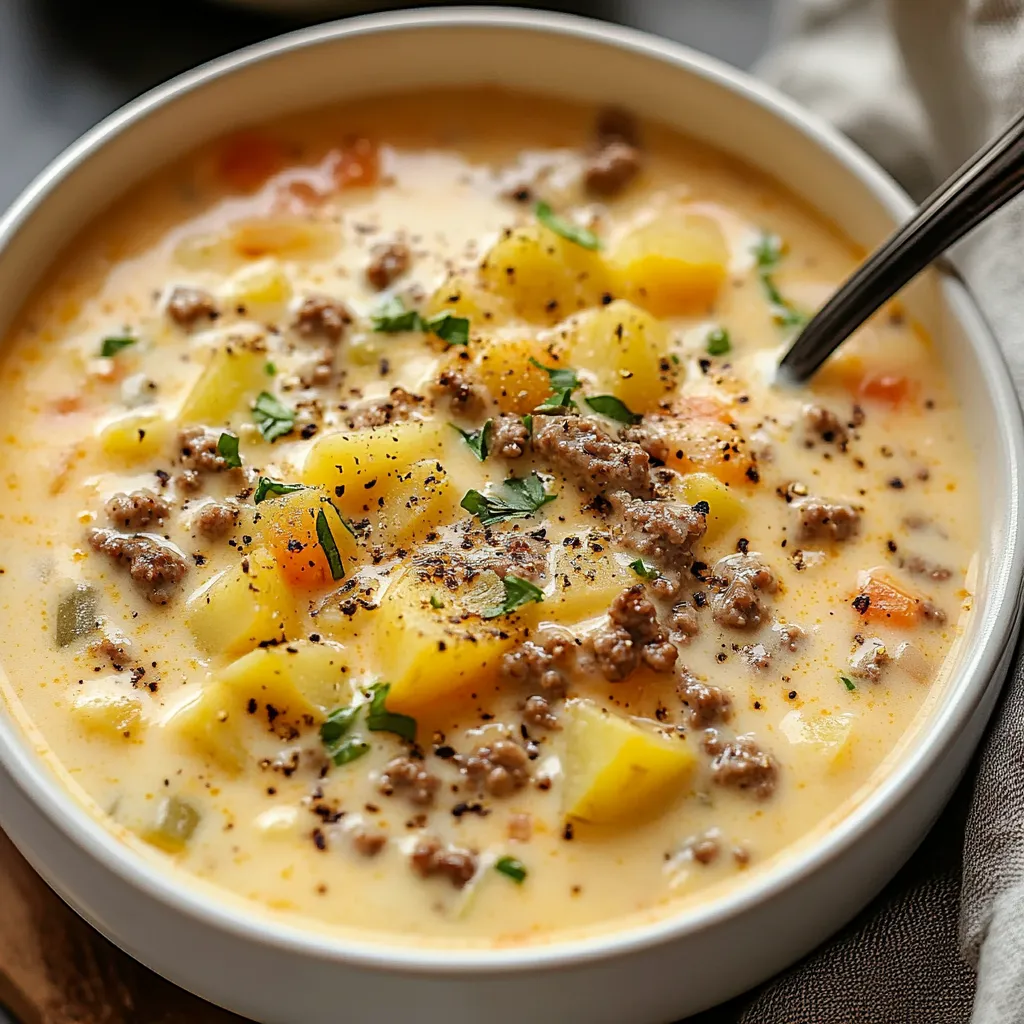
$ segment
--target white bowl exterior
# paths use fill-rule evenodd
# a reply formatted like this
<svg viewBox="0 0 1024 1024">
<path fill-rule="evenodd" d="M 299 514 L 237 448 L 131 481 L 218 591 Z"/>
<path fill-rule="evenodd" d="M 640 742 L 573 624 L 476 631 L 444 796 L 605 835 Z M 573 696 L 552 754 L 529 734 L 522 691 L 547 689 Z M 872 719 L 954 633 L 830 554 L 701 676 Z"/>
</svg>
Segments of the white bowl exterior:
<svg viewBox="0 0 1024 1024">
<path fill-rule="evenodd" d="M 1023 448 L 1019 408 L 998 349 L 957 279 L 944 275 L 908 298 L 911 313 L 927 322 L 958 386 L 977 453 L 985 530 L 975 608 L 957 668 L 932 718 L 899 764 L 828 837 L 720 900 L 659 922 L 577 942 L 499 951 L 388 949 L 282 926 L 268 916 L 218 903 L 158 872 L 122 845 L 69 796 L 0 704 L 0 823 L 37 870 L 69 903 L 121 947 L 173 981 L 238 1012 L 268 1022 L 334 1023 L 340 1012 L 357 1020 L 391 1022 L 412 1015 L 431 1023 L 508 1022 L 653 1022 L 674 1020 L 738 993 L 789 964 L 849 919 L 900 867 L 943 806 L 981 736 L 1014 646 L 1022 569 L 1016 485 Z M 375 16 L 309 30 L 220 61 L 150 93 L 94 130 L 55 163 L 0 223 L 0 334 L 60 248 L 122 191 L 205 138 L 291 110 L 387 91 L 485 82 L 634 108 L 766 170 L 810 201 L 856 241 L 871 246 L 910 211 L 910 201 L 872 164 L 830 130 L 759 84 L 685 48 L 628 31 L 556 15 L 466 9 Z"/>
</svg>

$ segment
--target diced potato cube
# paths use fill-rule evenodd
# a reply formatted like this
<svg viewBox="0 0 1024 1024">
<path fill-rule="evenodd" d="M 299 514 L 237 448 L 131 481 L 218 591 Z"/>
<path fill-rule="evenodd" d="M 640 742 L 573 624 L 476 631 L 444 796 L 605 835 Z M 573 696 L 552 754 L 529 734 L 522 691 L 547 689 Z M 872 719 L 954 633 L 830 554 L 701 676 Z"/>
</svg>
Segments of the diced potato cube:
<svg viewBox="0 0 1024 1024">
<path fill-rule="evenodd" d="M 724 483 L 709 473 L 700 472 L 688 474 L 680 478 L 676 490 L 680 498 L 688 504 L 693 505 L 700 501 L 706 501 L 710 508 L 710 512 L 707 517 L 707 531 L 705 535 L 705 542 L 712 542 L 720 539 L 746 515 L 747 510 L 745 502 Z"/>
<path fill-rule="evenodd" d="M 454 431 L 443 421 L 399 423 L 377 428 L 321 435 L 309 451 L 302 473 L 303 482 L 311 486 L 324 487 L 343 513 L 357 520 L 377 511 L 390 499 L 414 464 L 427 460 L 440 458 Z"/>
<path fill-rule="evenodd" d="M 251 511 L 252 532 L 258 544 L 269 549 L 284 580 L 294 589 L 309 589 L 324 586 L 333 581 L 330 565 L 318 538 L 317 529 L 318 513 L 322 510 L 335 543 L 346 575 L 360 562 L 365 560 L 365 551 L 340 518 L 323 489 L 309 487 L 286 495 L 269 497 Z"/>
<path fill-rule="evenodd" d="M 756 482 L 757 476 L 755 463 L 746 440 L 733 420 L 729 406 L 709 396 L 694 396 L 677 403 L 671 416 L 649 418 L 645 426 L 661 435 L 658 455 L 666 464 L 683 474 L 708 473 L 730 485 Z"/>
<path fill-rule="evenodd" d="M 632 411 L 642 413 L 656 408 L 660 399 L 676 385 L 675 376 L 666 360 L 669 347 L 666 327 L 647 312 L 624 300 L 618 300 L 578 318 L 571 330 L 568 346 L 567 362 L 597 375 L 597 392 L 612 394 L 621 399 Z"/>
<path fill-rule="evenodd" d="M 244 307 L 247 313 L 262 316 L 280 310 L 292 295 L 292 288 L 287 276 L 276 260 L 268 259 L 244 267 L 237 272 L 227 286 L 225 295 L 226 301 L 235 306 Z"/>
<path fill-rule="evenodd" d="M 505 321 L 508 315 L 507 300 L 486 286 L 473 275 L 459 274 L 448 277 L 427 300 L 425 314 L 429 317 L 445 311 L 470 320 L 472 328 L 478 329 Z"/>
<path fill-rule="evenodd" d="M 608 287 L 608 269 L 601 254 L 568 240 L 539 224 L 514 229 L 499 240 L 486 255 L 480 267 L 481 280 L 494 292 L 508 299 L 518 315 L 535 322 L 552 323 L 580 310 L 598 304 Z"/>
<path fill-rule="evenodd" d="M 155 824 L 142 833 L 142 838 L 151 844 L 169 853 L 177 853 L 183 850 L 192 836 L 201 819 L 198 811 L 189 803 L 175 796 L 171 796 L 163 799 L 160 803 Z"/>
<path fill-rule="evenodd" d="M 168 720 L 167 727 L 199 749 L 202 753 L 230 771 L 237 771 L 249 756 L 245 738 L 254 721 L 264 728 L 269 724 L 299 728 L 319 723 L 330 709 L 350 702 L 353 692 L 349 677 L 349 659 L 342 645 L 325 642 L 296 641 L 287 645 L 254 650 L 212 674 L 195 700 L 181 708 Z"/>
<path fill-rule="evenodd" d="M 779 724 L 779 729 L 790 743 L 802 749 L 813 752 L 817 761 L 825 765 L 829 771 L 837 770 L 848 764 L 851 759 L 854 742 L 854 726 L 855 716 L 851 713 L 823 715 L 808 709 L 794 709 L 785 715 Z"/>
<path fill-rule="evenodd" d="M 459 505 L 461 498 L 447 473 L 435 458 L 415 464 L 407 473 L 402 474 L 375 517 L 375 525 L 371 535 L 375 543 L 391 548 L 408 547 L 423 539 L 429 533 L 451 522 L 460 516 Z"/>
<path fill-rule="evenodd" d="M 479 613 L 500 603 L 505 593 L 500 580 L 491 571 L 480 573 L 471 589 L 455 594 L 435 582 L 421 579 L 414 568 L 389 588 L 377 610 L 374 637 L 377 645 L 376 658 L 383 679 L 391 684 L 386 704 L 390 710 L 411 714 L 464 697 L 474 689 L 497 681 L 501 655 L 516 643 L 524 627 L 536 620 L 538 604 L 525 605 L 519 612 L 486 621 Z"/>
<path fill-rule="evenodd" d="M 121 693 L 111 688 L 91 688 L 76 695 L 71 707 L 71 712 L 74 719 L 82 728 L 92 733 L 112 739 L 122 739 L 137 731 L 142 719 L 142 703 L 138 696 L 128 693 Z"/>
<path fill-rule="evenodd" d="M 669 737 L 651 728 L 604 710 L 588 700 L 570 700 L 566 705 L 563 722 L 566 738 L 566 755 L 564 765 L 563 811 L 567 816 L 596 824 L 617 824 L 658 813 L 685 791 L 697 759 L 689 743 L 681 737 Z"/>
<path fill-rule="evenodd" d="M 248 557 L 248 572 L 244 566 L 222 571 L 188 599 L 186 607 L 186 620 L 201 647 L 211 653 L 239 654 L 254 648 L 262 641 L 279 639 L 285 634 L 289 608 L 294 603 L 286 584 L 269 551 L 257 550 Z"/>
<path fill-rule="evenodd" d="M 248 420 L 248 404 L 266 385 L 266 354 L 252 349 L 230 345 L 216 350 L 186 398 L 178 416 L 179 422 L 185 425 L 202 424 L 213 426 L 227 425 L 243 416 Z"/>
<path fill-rule="evenodd" d="M 545 366 L 564 365 L 537 340 L 529 337 L 514 338 L 488 337 L 474 346 L 473 359 L 473 372 L 486 389 L 502 411 L 522 415 L 530 413 L 551 394 L 552 388 L 549 375 L 544 369 L 534 364 L 531 359 Z"/>
<path fill-rule="evenodd" d="M 121 462 L 132 464 L 155 458 L 164 453 L 170 439 L 171 423 L 156 411 L 136 411 L 107 422 L 99 431 L 100 446 L 105 454 Z"/>
<path fill-rule="evenodd" d="M 614 269 L 615 293 L 624 295 L 656 316 L 681 316 L 700 312 L 712 303 L 725 277 L 729 256 L 727 245 L 718 224 L 711 218 L 701 214 L 676 211 L 632 231 L 619 242 L 611 258 Z"/>
<path fill-rule="evenodd" d="M 604 550 L 596 553 L 584 539 L 582 546 L 575 548 L 559 545 L 555 549 L 551 566 L 551 579 L 544 602 L 545 616 L 566 623 L 579 622 L 605 613 L 615 597 L 624 590 L 640 582 L 640 578 L 627 566 L 616 560 L 607 544 L 602 545 Z"/>
<path fill-rule="evenodd" d="M 344 644 L 350 645 L 352 650 L 361 651 L 365 648 L 361 639 L 371 636 L 375 629 L 376 613 L 382 594 L 381 580 L 370 571 L 361 569 L 346 578 L 345 583 L 332 594 L 331 599 L 320 603 L 316 620 L 316 628 L 321 635 Z"/>
</svg>

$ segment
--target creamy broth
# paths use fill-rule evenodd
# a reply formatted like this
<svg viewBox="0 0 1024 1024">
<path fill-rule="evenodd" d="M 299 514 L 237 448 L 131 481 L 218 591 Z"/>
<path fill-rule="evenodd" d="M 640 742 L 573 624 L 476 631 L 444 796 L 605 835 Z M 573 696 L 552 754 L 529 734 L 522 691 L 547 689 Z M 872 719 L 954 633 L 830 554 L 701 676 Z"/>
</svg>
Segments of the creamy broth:
<svg viewBox="0 0 1024 1024">
<path fill-rule="evenodd" d="M 839 810 L 877 771 L 923 706 L 970 605 L 967 572 L 976 547 L 977 507 L 961 413 L 928 339 L 893 306 L 876 319 L 801 393 L 770 386 L 781 345 L 855 264 L 854 250 L 776 183 L 661 129 L 540 99 L 485 92 L 384 99 L 296 118 L 209 146 L 146 184 L 97 221 L 26 308 L 4 347 L 0 427 L 6 498 L 0 510 L 0 589 L 8 686 L 63 767 L 125 838 L 264 908 L 400 941 L 516 944 L 613 924 L 737 886 Z"/>
</svg>

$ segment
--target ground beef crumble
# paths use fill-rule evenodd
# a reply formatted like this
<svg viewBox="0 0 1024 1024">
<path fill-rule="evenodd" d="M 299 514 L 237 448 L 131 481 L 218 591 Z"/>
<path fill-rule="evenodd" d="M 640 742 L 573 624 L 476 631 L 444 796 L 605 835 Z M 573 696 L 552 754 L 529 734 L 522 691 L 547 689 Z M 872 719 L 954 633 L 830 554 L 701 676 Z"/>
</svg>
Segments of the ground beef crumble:
<svg viewBox="0 0 1024 1024">
<path fill-rule="evenodd" d="M 388 796 L 401 791 L 414 805 L 427 806 L 433 803 L 436 792 L 440 785 L 440 780 L 426 769 L 422 761 L 406 756 L 393 758 L 382 770 L 378 784 L 379 791 Z"/>
<path fill-rule="evenodd" d="M 815 435 L 827 443 L 833 443 L 845 448 L 848 441 L 848 433 L 845 425 L 835 413 L 828 409 L 818 405 L 811 404 L 804 407 L 802 414 L 803 423 L 808 434 Z"/>
<path fill-rule="evenodd" d="M 622 541 L 626 546 L 655 561 L 662 570 L 687 571 L 693 563 L 692 548 L 703 536 L 706 530 L 706 514 L 699 507 L 677 502 L 657 500 L 650 501 L 630 500 L 623 495 L 614 495 L 612 501 L 613 507 L 619 512 L 622 522 Z"/>
<path fill-rule="evenodd" d="M 584 167 L 584 185 L 591 195 L 607 198 L 617 195 L 636 177 L 642 167 L 642 155 L 638 145 L 639 134 L 635 119 L 623 110 L 608 110 L 600 115 L 596 127 L 596 144 Z"/>
<path fill-rule="evenodd" d="M 492 453 L 507 459 L 516 459 L 522 457 L 529 448 L 530 440 L 530 432 L 520 417 L 510 414 L 503 413 L 494 421 L 490 443 Z"/>
<path fill-rule="evenodd" d="M 147 535 L 130 535 L 107 529 L 94 529 L 88 535 L 90 545 L 98 552 L 106 555 L 126 566 L 132 579 L 142 587 L 148 599 L 155 604 L 166 604 L 187 572 L 187 560 L 168 544 Z"/>
<path fill-rule="evenodd" d="M 617 595 L 609 610 L 609 623 L 588 639 L 588 650 L 595 660 L 597 669 L 610 682 L 625 680 L 642 662 L 656 672 L 663 673 L 673 670 L 679 652 L 659 622 L 656 608 L 649 598 L 643 585 L 638 584 Z"/>
<path fill-rule="evenodd" d="M 871 681 L 878 681 L 881 677 L 883 668 L 890 663 L 892 659 L 884 643 L 876 637 L 865 638 L 858 635 L 856 649 L 849 659 L 849 668 L 850 674 L 857 678 L 867 679 Z"/>
<path fill-rule="evenodd" d="M 459 369 L 447 368 L 441 371 L 437 379 L 430 388 L 437 397 L 448 397 L 453 411 L 462 414 L 469 414 L 480 410 L 485 403 L 478 387 L 463 373 Z"/>
<path fill-rule="evenodd" d="M 366 269 L 366 276 L 370 285 L 378 291 L 386 288 L 409 269 L 411 261 L 411 251 L 408 245 L 396 240 L 377 244 L 371 249 L 370 260 Z"/>
<path fill-rule="evenodd" d="M 346 305 L 339 301 L 323 295 L 313 295 L 306 298 L 297 310 L 293 326 L 298 333 L 305 337 L 320 336 L 334 342 L 339 341 L 353 320 L 353 315 Z"/>
<path fill-rule="evenodd" d="M 457 888 L 461 889 L 473 878 L 477 870 L 477 855 L 469 851 L 456 848 L 446 848 L 434 837 L 424 837 L 417 844 L 410 857 L 411 867 L 422 877 L 426 878 L 438 875 L 446 877 Z"/>
<path fill-rule="evenodd" d="M 373 857 L 379 854 L 387 844 L 387 836 L 381 831 L 362 828 L 353 833 L 352 838 L 353 845 L 357 852 L 366 857 Z"/>
<path fill-rule="evenodd" d="M 759 799 L 765 799 L 773 793 L 777 783 L 778 767 L 773 757 L 762 749 L 751 734 L 741 735 L 730 741 L 720 741 L 715 730 L 709 729 L 705 736 L 704 746 L 708 753 L 713 755 L 711 766 L 712 779 L 716 784 L 747 791 Z"/>
<path fill-rule="evenodd" d="M 810 540 L 842 541 L 847 539 L 857 531 L 861 514 L 850 504 L 832 502 L 817 498 L 808 498 L 797 502 L 793 506 L 796 512 L 799 535 L 801 539 Z"/>
<path fill-rule="evenodd" d="M 456 755 L 452 760 L 469 780 L 493 796 L 500 797 L 507 796 L 526 785 L 529 779 L 529 756 L 522 746 L 510 739 L 499 739 L 490 743 L 477 746 L 470 755 Z"/>
<path fill-rule="evenodd" d="M 545 697 L 538 695 L 533 695 L 526 700 L 523 710 L 523 719 L 525 724 L 530 727 L 548 730 L 559 730 L 561 727 L 557 717 L 552 711 L 550 703 Z"/>
<path fill-rule="evenodd" d="M 232 502 L 223 502 L 211 501 L 202 505 L 193 518 L 194 527 L 204 536 L 210 539 L 217 539 L 227 534 L 237 525 L 240 513 L 239 507 Z"/>
<path fill-rule="evenodd" d="M 650 459 L 640 446 L 628 441 L 619 441 L 609 435 L 595 422 L 582 417 L 545 416 L 534 419 L 534 450 L 551 468 L 572 480 L 583 490 L 591 493 L 624 491 L 635 497 L 652 497 L 653 491 L 650 475 Z"/>
<path fill-rule="evenodd" d="M 765 610 L 762 604 L 763 595 L 776 592 L 777 582 L 774 575 L 756 552 L 732 554 L 721 559 L 715 565 L 712 576 L 707 581 L 708 585 L 717 587 L 718 591 L 711 601 L 712 613 L 716 622 L 730 628 L 743 630 L 755 628 L 760 625 L 765 614 Z"/>
<path fill-rule="evenodd" d="M 509 680 L 524 683 L 532 688 L 540 688 L 549 697 L 556 697 L 564 694 L 576 662 L 577 641 L 569 631 L 561 627 L 547 626 L 537 631 L 533 638 L 524 642 L 504 655 L 502 661 L 502 675 Z"/>
<path fill-rule="evenodd" d="M 405 422 L 414 418 L 426 401 L 424 397 L 410 392 L 399 386 L 392 388 L 387 397 L 355 410 L 347 422 L 348 427 L 355 430 L 379 427 L 398 422 Z"/>
<path fill-rule="evenodd" d="M 170 319 L 180 326 L 190 328 L 201 319 L 213 320 L 219 315 L 216 301 L 210 293 L 202 289 L 189 286 L 178 286 L 173 289 L 167 301 L 166 312 Z"/>
<path fill-rule="evenodd" d="M 731 715 L 731 699 L 724 690 L 700 680 L 686 668 L 681 668 L 677 685 L 677 693 L 681 701 L 687 709 L 689 722 L 694 728 L 703 728 L 729 719 Z"/>
<path fill-rule="evenodd" d="M 170 515 L 172 506 L 166 501 L 146 488 L 129 493 L 116 493 L 107 501 L 104 509 L 107 516 L 113 524 L 121 529 L 133 532 L 141 531 L 152 525 L 161 526 Z"/>
</svg>

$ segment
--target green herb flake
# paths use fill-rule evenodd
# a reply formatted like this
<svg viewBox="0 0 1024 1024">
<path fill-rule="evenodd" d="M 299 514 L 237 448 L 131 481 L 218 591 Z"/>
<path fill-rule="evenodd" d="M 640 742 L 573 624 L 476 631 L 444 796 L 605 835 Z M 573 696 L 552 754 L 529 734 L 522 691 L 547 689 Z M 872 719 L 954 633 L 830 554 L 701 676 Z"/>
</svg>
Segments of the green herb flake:
<svg viewBox="0 0 1024 1024">
<path fill-rule="evenodd" d="M 388 300 L 371 318 L 372 327 L 375 332 L 392 333 L 399 333 L 422 330 L 422 319 L 416 310 L 406 309 L 401 299 L 396 296 Z"/>
<path fill-rule="evenodd" d="M 522 422 L 529 436 L 532 438 L 533 434 L 533 416 L 530 414 L 526 414 L 522 416 Z"/>
<path fill-rule="evenodd" d="M 417 728 L 416 720 L 409 716 L 391 712 L 386 709 L 386 700 L 391 684 L 379 684 L 373 688 L 366 719 L 368 728 L 372 731 L 381 731 L 393 733 L 409 742 L 414 742 Z"/>
<path fill-rule="evenodd" d="M 600 395 L 583 399 L 585 403 L 595 412 L 618 422 L 626 424 L 637 424 L 642 420 L 642 416 L 633 412 L 618 398 L 612 395 Z"/>
<path fill-rule="evenodd" d="M 531 356 L 529 361 L 532 365 L 548 374 L 552 389 L 556 391 L 562 391 L 566 389 L 573 390 L 577 389 L 581 386 L 581 382 L 575 369 L 570 367 L 546 366 Z"/>
<path fill-rule="evenodd" d="M 331 531 L 324 509 L 320 508 L 316 516 L 315 527 L 318 541 L 327 559 L 333 581 L 338 581 L 346 575 L 342 559 L 334 537 Z"/>
<path fill-rule="evenodd" d="M 469 319 L 456 316 L 449 312 L 442 312 L 431 318 L 422 320 L 422 329 L 426 332 L 434 334 L 451 346 L 458 345 L 467 345 L 469 341 Z"/>
<path fill-rule="evenodd" d="M 853 681 L 848 677 L 844 675 L 840 675 L 840 680 L 848 691 L 854 691 L 856 687 Z"/>
<path fill-rule="evenodd" d="M 755 259 L 762 287 L 770 306 L 774 322 L 781 327 L 791 327 L 802 326 L 808 319 L 807 315 L 797 309 L 781 294 L 771 273 L 783 259 L 784 247 L 778 236 L 764 231 L 752 250 Z"/>
<path fill-rule="evenodd" d="M 280 482 L 267 477 L 260 476 L 253 495 L 254 504 L 258 504 L 270 497 L 286 495 L 304 489 L 304 485 Z"/>
<path fill-rule="evenodd" d="M 503 602 L 499 605 L 483 612 L 481 616 L 485 619 L 491 619 L 509 614 L 528 603 L 543 601 L 544 595 L 542 590 L 529 581 L 509 573 L 504 576 L 503 583 L 505 594 Z"/>
<path fill-rule="evenodd" d="M 454 429 L 461 435 L 470 449 L 479 461 L 483 461 L 488 457 L 493 421 L 489 418 L 478 431 L 465 431 L 453 424 Z"/>
<path fill-rule="evenodd" d="M 295 421 L 295 412 L 284 405 L 276 398 L 267 392 L 261 392 L 256 398 L 252 412 L 253 418 L 265 440 L 271 442 L 291 432 Z"/>
<path fill-rule="evenodd" d="M 433 609 L 438 610 L 444 607 L 442 600 L 436 594 L 432 594 L 429 600 L 430 605 Z"/>
<path fill-rule="evenodd" d="M 572 409 L 576 408 L 576 403 L 572 400 L 573 388 L 568 387 L 551 393 L 534 411 L 562 409 Z"/>
<path fill-rule="evenodd" d="M 354 761 L 369 751 L 369 745 L 358 738 L 345 739 L 359 715 L 360 705 L 354 704 L 331 712 L 320 727 L 320 737 L 330 758 L 337 767 Z"/>
<path fill-rule="evenodd" d="M 629 564 L 629 568 L 638 576 L 647 581 L 652 581 L 656 579 L 660 576 L 659 570 L 655 567 L 648 564 L 642 558 L 638 558 Z"/>
<path fill-rule="evenodd" d="M 110 358 L 115 356 L 124 349 L 136 344 L 138 339 L 129 335 L 122 335 L 118 336 L 111 336 L 105 337 L 102 341 L 100 351 L 101 357 Z"/>
<path fill-rule="evenodd" d="M 555 499 L 556 495 L 545 492 L 543 483 L 535 472 L 525 478 L 510 478 L 504 482 L 505 495 L 484 495 L 475 489 L 468 491 L 460 503 L 462 508 L 478 518 L 483 526 L 490 526 L 509 519 L 527 518 L 533 515 L 542 507 Z"/>
<path fill-rule="evenodd" d="M 265 362 L 264 370 L 266 374 L 271 377 L 276 376 L 277 372 L 278 372 L 276 364 L 271 361 Z"/>
<path fill-rule="evenodd" d="M 508 856 L 503 856 L 494 864 L 495 870 L 505 875 L 518 884 L 522 884 L 526 878 L 528 873 L 527 869 L 523 863 L 514 857 Z"/>
<path fill-rule="evenodd" d="M 709 355 L 716 356 L 726 355 L 731 349 L 731 339 L 729 331 L 722 327 L 717 327 L 708 332 L 706 339 L 706 350 Z"/>
<path fill-rule="evenodd" d="M 549 204 L 540 200 L 535 206 L 535 214 L 538 220 L 546 227 L 563 238 L 589 250 L 599 250 L 602 246 L 601 240 L 592 232 L 556 215 Z"/>
<path fill-rule="evenodd" d="M 228 468 L 239 468 L 243 465 L 239 453 L 239 438 L 234 434 L 227 432 L 222 432 L 218 440 L 217 449 L 218 455 L 223 458 Z"/>
</svg>

